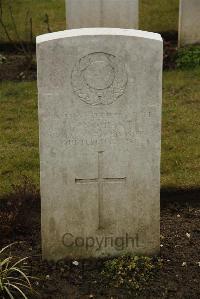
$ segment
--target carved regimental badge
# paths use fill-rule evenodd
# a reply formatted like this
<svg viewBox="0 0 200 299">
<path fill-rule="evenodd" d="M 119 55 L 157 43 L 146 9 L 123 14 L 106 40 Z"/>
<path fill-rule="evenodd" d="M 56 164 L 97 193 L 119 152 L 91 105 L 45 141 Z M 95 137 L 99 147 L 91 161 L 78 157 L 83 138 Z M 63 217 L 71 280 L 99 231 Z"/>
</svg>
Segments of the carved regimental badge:
<svg viewBox="0 0 200 299">
<path fill-rule="evenodd" d="M 73 89 L 75 93 L 81 100 L 90 105 L 107 105 L 111 104 L 119 98 L 124 92 L 127 84 L 128 78 L 124 63 L 118 58 L 113 55 L 101 52 L 92 53 L 80 59 L 75 66 L 72 72 L 72 83 Z"/>
</svg>

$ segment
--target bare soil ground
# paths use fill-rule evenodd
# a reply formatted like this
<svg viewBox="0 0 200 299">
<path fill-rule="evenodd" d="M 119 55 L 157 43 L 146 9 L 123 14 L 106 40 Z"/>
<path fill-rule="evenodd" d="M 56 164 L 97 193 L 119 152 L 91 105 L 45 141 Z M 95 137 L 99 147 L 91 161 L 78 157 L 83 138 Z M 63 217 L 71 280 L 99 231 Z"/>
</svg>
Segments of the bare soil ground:
<svg viewBox="0 0 200 299">
<path fill-rule="evenodd" d="M 61 261 L 57 263 L 49 263 L 42 261 L 41 254 L 40 219 L 40 199 L 36 192 L 34 195 L 25 193 L 21 195 L 19 201 L 19 194 L 14 194 L 6 199 L 1 199 L 0 220 L 1 218 L 1 233 L 0 246 L 6 245 L 19 240 L 21 243 L 13 247 L 13 254 L 22 257 L 29 256 L 31 265 L 30 274 L 40 279 L 33 283 L 34 287 L 40 294 L 40 298 L 52 299 L 89 298 L 105 299 L 110 298 L 194 298 L 200 298 L 200 190 L 196 190 L 180 191 L 172 190 L 161 192 L 161 257 L 163 261 L 163 267 L 156 273 L 155 277 L 149 280 L 140 293 L 136 293 L 126 289 L 117 289 L 108 287 L 108 282 L 102 277 L 101 272 L 104 265 L 104 260 L 89 260 L 79 261 L 79 266 L 74 266 L 70 260 Z M 39 298 L 33 296 L 30 298 Z"/>
</svg>

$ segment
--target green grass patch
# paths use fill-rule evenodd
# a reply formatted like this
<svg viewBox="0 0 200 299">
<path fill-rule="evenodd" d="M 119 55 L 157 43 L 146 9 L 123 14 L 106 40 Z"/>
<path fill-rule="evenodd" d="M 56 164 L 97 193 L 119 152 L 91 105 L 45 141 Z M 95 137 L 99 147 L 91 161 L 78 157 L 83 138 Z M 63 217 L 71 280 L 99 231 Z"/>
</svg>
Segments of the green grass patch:
<svg viewBox="0 0 200 299">
<path fill-rule="evenodd" d="M 57 31 L 66 29 L 65 8 L 65 0 L 5 0 L 3 2 L 3 18 L 5 22 L 11 36 L 15 41 L 19 39 L 16 36 L 14 28 L 10 14 L 8 5 L 11 4 L 13 14 L 18 32 L 21 40 L 29 41 L 29 37 L 30 33 L 27 29 L 27 22 L 26 17 L 28 11 L 30 16 L 32 17 L 33 29 L 33 35 L 36 36 L 48 32 L 47 28 L 46 19 L 46 13 L 49 18 L 49 22 L 51 31 Z M 0 41 L 7 41 L 5 34 L 0 24 Z"/>
<path fill-rule="evenodd" d="M 162 141 L 162 157 L 161 178 L 163 187 L 188 188 L 200 187 L 200 140 L 199 136 L 200 128 L 200 120 L 199 116 L 200 106 L 200 83 L 199 85 L 200 67 L 195 70 L 187 71 L 175 71 L 165 72 L 164 75 L 163 126 Z"/>
<path fill-rule="evenodd" d="M 171 187 L 185 189 L 195 188 L 200 186 L 200 140 L 199 136 L 200 128 L 200 120 L 199 116 L 200 104 L 200 86 L 199 82 L 200 72 L 200 68 L 196 68 L 195 70 L 175 71 L 164 72 L 163 103 L 162 155 L 161 180 L 163 189 Z M 12 184 L 18 184 L 21 179 L 24 175 L 29 177 L 38 188 L 39 186 L 39 164 L 38 141 L 37 95 L 36 82 L 3 82 L 1 87 L 0 102 L 0 138 L 1 142 L 0 153 L 0 195 L 10 192 Z"/>
<path fill-rule="evenodd" d="M 1 142 L 0 153 L 0 195 L 10 192 L 12 184 L 17 184 L 21 180 L 23 176 L 28 176 L 39 186 L 39 164 L 38 141 L 38 129 L 37 106 L 37 101 L 36 82 L 30 82 L 17 83 L 11 82 L 5 82 L 1 84 L 0 99 L 0 138 Z"/>
<path fill-rule="evenodd" d="M 5 21 L 7 28 L 11 35 L 12 39 L 18 40 L 15 33 L 8 7 L 8 4 L 11 3 L 13 14 L 21 40 L 28 41 L 30 33 L 27 29 L 27 19 L 26 21 L 27 10 L 32 18 L 33 28 L 33 35 L 36 36 L 48 32 L 45 15 L 47 14 L 49 18 L 50 29 L 53 31 L 66 30 L 66 23 L 65 0 L 25 0 L 3 0 L 3 18 Z M 178 23 L 179 0 L 140 0 L 140 29 L 143 30 L 155 32 L 172 31 L 177 31 Z M 0 41 L 6 41 L 6 36 L 0 25 Z"/>
<path fill-rule="evenodd" d="M 146 0 L 141 0 L 140 3 L 140 29 L 143 30 L 155 32 L 160 32 L 177 31 L 178 29 L 179 6 L 179 0 L 152 0 L 154 1 Z"/>
<path fill-rule="evenodd" d="M 195 45 L 193 46 L 189 46 L 184 48 L 180 48 L 178 51 L 176 61 L 177 67 L 181 69 L 186 69 L 191 68 L 200 67 L 200 47 L 199 45 Z"/>
</svg>

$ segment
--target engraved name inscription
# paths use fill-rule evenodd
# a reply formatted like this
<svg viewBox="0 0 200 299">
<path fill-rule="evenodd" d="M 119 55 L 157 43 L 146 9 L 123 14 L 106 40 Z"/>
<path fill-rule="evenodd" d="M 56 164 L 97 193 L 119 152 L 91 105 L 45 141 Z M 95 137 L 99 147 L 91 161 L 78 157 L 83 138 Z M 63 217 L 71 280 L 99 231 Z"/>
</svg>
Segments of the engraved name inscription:
<svg viewBox="0 0 200 299">
<path fill-rule="evenodd" d="M 123 142 L 135 143 L 140 142 L 148 142 L 149 135 L 148 130 L 153 130 L 153 120 L 152 113 L 148 111 L 144 111 L 139 113 L 132 113 L 131 116 L 126 114 L 118 113 L 109 113 L 105 112 L 99 113 L 88 113 L 84 114 L 78 113 L 69 113 L 65 114 L 64 121 L 62 128 L 62 136 L 64 137 L 66 146 L 85 145 L 91 146 L 107 144 L 117 144 Z M 143 138 L 140 136 L 143 135 Z"/>
</svg>

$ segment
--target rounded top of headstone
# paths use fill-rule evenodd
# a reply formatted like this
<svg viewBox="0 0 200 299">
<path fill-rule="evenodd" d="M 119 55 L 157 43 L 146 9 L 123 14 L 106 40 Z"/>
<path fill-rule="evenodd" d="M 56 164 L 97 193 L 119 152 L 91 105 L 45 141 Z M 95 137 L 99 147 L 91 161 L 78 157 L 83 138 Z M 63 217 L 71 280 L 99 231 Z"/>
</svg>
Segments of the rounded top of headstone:
<svg viewBox="0 0 200 299">
<path fill-rule="evenodd" d="M 131 29 L 111 28 L 81 28 L 79 29 L 75 29 L 67 30 L 51 33 L 41 35 L 36 37 L 36 43 L 38 44 L 49 41 L 54 40 L 73 37 L 86 36 L 126 36 L 135 37 L 153 40 L 158 41 L 163 41 L 161 35 L 157 33 L 155 33 L 144 31 Z"/>
</svg>

